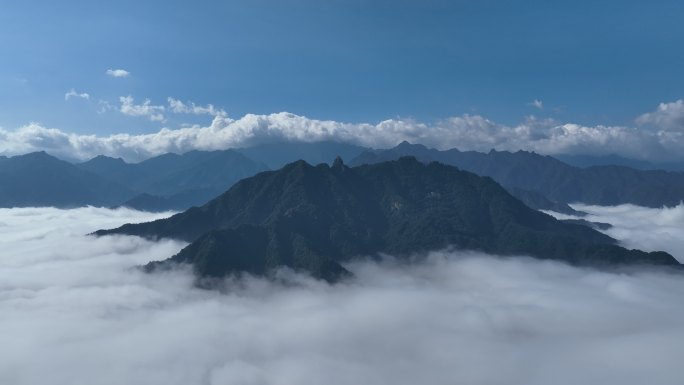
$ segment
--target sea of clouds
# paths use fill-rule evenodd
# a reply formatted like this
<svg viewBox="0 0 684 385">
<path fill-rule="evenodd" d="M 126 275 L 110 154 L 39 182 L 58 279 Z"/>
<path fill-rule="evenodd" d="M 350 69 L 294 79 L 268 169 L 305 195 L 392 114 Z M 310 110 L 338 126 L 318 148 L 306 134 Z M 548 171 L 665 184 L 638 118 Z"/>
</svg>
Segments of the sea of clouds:
<svg viewBox="0 0 684 385">
<path fill-rule="evenodd" d="M 589 214 L 583 217 L 579 217 L 551 212 L 546 212 L 559 219 L 583 219 L 593 222 L 610 223 L 612 227 L 604 231 L 608 235 L 621 241 L 622 246 L 632 249 L 639 249 L 647 251 L 665 251 L 673 255 L 679 262 L 684 263 L 684 203 L 674 207 L 649 208 L 628 204 L 613 206 L 599 206 L 580 204 L 573 204 L 572 208 Z"/>
<path fill-rule="evenodd" d="M 224 292 L 196 289 L 190 271 L 181 270 L 146 275 L 133 266 L 171 256 L 185 245 L 174 241 L 150 242 L 134 237 L 92 237 L 84 235 L 98 229 L 170 215 L 95 208 L 64 210 L 49 208 L 0 209 L 0 384 L 180 384 L 532 384 L 684 384 L 684 276 L 666 272 L 610 273 L 525 258 L 501 258 L 468 252 L 433 252 L 424 263 L 408 266 L 391 261 L 351 264 L 355 278 L 334 286 L 284 271 L 285 284 L 258 279 L 228 280 Z M 626 234 L 631 242 L 646 244 L 666 233 L 682 242 L 684 232 L 669 232 L 665 229 L 678 226 L 681 208 L 656 210 L 631 207 L 590 209 L 603 222 L 627 223 L 613 228 L 612 236 L 629 229 L 629 215 L 642 214 L 636 219 L 657 218 Z"/>
</svg>

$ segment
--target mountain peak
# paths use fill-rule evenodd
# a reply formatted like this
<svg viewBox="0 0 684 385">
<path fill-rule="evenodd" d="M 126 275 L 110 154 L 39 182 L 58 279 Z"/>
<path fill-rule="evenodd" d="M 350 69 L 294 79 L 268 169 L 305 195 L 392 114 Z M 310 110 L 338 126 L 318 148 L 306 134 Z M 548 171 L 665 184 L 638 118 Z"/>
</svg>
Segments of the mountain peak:
<svg viewBox="0 0 684 385">
<path fill-rule="evenodd" d="M 312 166 L 303 161 L 294 162 L 281 169 L 242 180 L 222 195 L 200 208 L 194 208 L 170 218 L 149 223 L 126 225 L 118 229 L 99 231 L 98 235 L 121 233 L 155 238 L 168 237 L 182 239 L 192 243 L 169 260 L 150 264 L 148 268 L 162 267 L 172 263 L 190 263 L 199 276 L 217 277 L 244 272 L 262 275 L 283 266 L 307 272 L 320 279 L 333 280 L 345 271 L 341 264 L 357 257 L 387 254 L 402 258 L 447 247 L 475 250 L 501 255 L 523 255 L 564 261 L 575 264 L 608 266 L 639 263 L 679 265 L 670 255 L 627 250 L 616 245 L 610 237 L 584 226 L 567 224 L 528 207 L 508 193 L 493 180 L 438 163 L 423 164 L 414 157 L 408 156 L 395 161 L 349 168 L 338 162 L 331 168 L 325 165 Z M 345 167 L 345 173 L 334 172 L 335 167 Z"/>
<path fill-rule="evenodd" d="M 53 158 L 53 157 L 43 150 L 39 151 L 37 151 L 25 154 L 26 155 L 21 155 L 19 156 L 28 157 L 44 158 L 48 157 Z"/>
<path fill-rule="evenodd" d="M 120 157 L 115 158 L 104 155 L 97 155 L 86 162 L 96 162 L 103 163 L 105 162 L 115 164 L 113 163 L 120 164 L 126 164 L 126 162 Z"/>
<path fill-rule="evenodd" d="M 397 150 L 404 151 L 412 149 L 426 149 L 428 148 L 421 144 L 413 144 L 405 140 L 395 146 L 396 151 Z"/>
<path fill-rule="evenodd" d="M 334 160 L 331 168 L 335 170 L 343 170 L 345 166 L 342 158 L 338 155 Z"/>
<path fill-rule="evenodd" d="M 34 161 L 42 162 L 65 162 L 63 161 L 53 156 L 44 151 L 37 151 L 22 155 L 18 155 L 9 159 L 14 159 L 20 161 L 31 161 L 36 162 Z"/>
</svg>

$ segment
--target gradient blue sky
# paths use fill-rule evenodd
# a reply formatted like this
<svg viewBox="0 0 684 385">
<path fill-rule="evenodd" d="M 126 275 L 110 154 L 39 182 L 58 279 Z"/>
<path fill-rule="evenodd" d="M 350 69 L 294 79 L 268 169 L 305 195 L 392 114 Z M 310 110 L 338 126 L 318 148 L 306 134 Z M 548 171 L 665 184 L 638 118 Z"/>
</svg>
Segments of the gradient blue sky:
<svg viewBox="0 0 684 385">
<path fill-rule="evenodd" d="M 427 121 L 465 114 L 478 114 L 505 124 L 513 124 L 530 114 L 583 124 L 632 124 L 638 115 L 655 109 L 658 104 L 684 98 L 684 52 L 682 48 L 684 7 L 683 1 L 541 1 L 472 1 L 408 0 L 388 1 L 298 0 L 204 1 L 182 2 L 125 0 L 114 2 L 72 1 L 67 2 L 39 1 L 4 2 L 0 14 L 0 126 L 10 130 L 33 121 L 73 133 L 105 135 L 118 132 L 143 133 L 197 121 L 200 117 L 169 117 L 165 123 L 119 114 L 119 97 L 130 95 L 139 103 L 148 97 L 153 105 L 166 104 L 167 97 L 225 108 L 230 116 L 287 111 L 314 118 L 353 122 L 371 122 L 398 117 Z M 72 89 L 90 94 L 90 100 L 75 98 L 65 101 L 65 93 Z M 131 73 L 126 79 L 107 76 L 105 70 L 122 68 Z M 109 102 L 114 109 L 101 113 L 100 100 Z M 535 99 L 543 101 L 544 111 L 528 104 Z"/>
</svg>

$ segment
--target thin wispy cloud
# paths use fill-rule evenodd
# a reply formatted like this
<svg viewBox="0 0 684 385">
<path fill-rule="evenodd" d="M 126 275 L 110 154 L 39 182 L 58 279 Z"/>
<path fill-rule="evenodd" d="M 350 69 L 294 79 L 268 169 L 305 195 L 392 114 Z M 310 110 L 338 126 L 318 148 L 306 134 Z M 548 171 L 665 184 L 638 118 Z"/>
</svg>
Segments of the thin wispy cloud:
<svg viewBox="0 0 684 385">
<path fill-rule="evenodd" d="M 146 117 L 152 121 L 164 121 L 164 115 L 165 107 L 162 105 L 153 105 L 149 99 L 145 99 L 142 104 L 135 104 L 133 96 L 123 96 L 119 98 L 120 104 L 120 112 L 125 115 L 139 117 Z"/>
<path fill-rule="evenodd" d="M 111 110 L 115 110 L 116 109 L 112 104 L 107 101 L 103 100 L 98 100 L 97 107 L 97 113 L 101 114 Z"/>
<path fill-rule="evenodd" d="M 531 102 L 527 104 L 529 105 L 540 110 L 543 110 L 544 108 L 543 102 L 540 100 L 536 99 Z"/>
<path fill-rule="evenodd" d="M 126 70 L 122 69 L 108 69 L 107 71 L 106 69 L 106 74 L 112 77 L 119 78 L 124 78 L 129 76 L 130 72 Z"/>
<path fill-rule="evenodd" d="M 157 243 L 126 236 L 93 238 L 83 235 L 99 228 L 164 217 L 130 210 L 29 208 L 25 209 L 0 209 L 0 242 L 4 247 L 0 260 L 0 320 L 0 384 L 25 385 L 50 383 L 56 385 L 82 383 L 94 384 L 322 384 L 488 384 L 573 385 L 578 384 L 667 385 L 684 383 L 680 359 L 684 353 L 684 303 L 684 281 L 680 275 L 654 271 L 626 274 L 580 269 L 558 263 L 522 258 L 499 258 L 470 252 L 434 252 L 424 262 L 408 266 L 391 260 L 347 265 L 356 277 L 335 286 L 287 271 L 279 273 L 285 284 L 254 278 L 226 279 L 224 292 L 195 289 L 189 269 L 147 275 L 131 267 L 173 255 L 185 244 L 167 240 Z"/>
<path fill-rule="evenodd" d="M 185 103 L 175 98 L 170 97 L 167 99 L 169 106 L 169 110 L 174 113 L 184 114 L 205 115 L 217 116 L 218 115 L 227 115 L 224 110 L 215 108 L 214 105 L 210 104 L 203 106 L 196 105 L 194 102 L 189 102 Z"/>
<path fill-rule="evenodd" d="M 84 92 L 78 92 L 73 88 L 66 92 L 64 96 L 64 97 L 66 101 L 67 101 L 73 98 L 78 98 L 88 100 L 90 99 L 90 95 L 88 93 Z"/>
</svg>

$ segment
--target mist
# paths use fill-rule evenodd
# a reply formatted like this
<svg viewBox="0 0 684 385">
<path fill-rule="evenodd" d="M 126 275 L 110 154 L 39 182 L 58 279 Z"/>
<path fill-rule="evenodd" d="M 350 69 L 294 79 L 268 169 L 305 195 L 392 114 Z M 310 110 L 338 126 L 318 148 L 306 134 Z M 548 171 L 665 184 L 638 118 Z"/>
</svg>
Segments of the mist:
<svg viewBox="0 0 684 385">
<path fill-rule="evenodd" d="M 664 271 L 645 271 L 627 274 L 576 268 L 559 263 L 524 258 L 499 258 L 478 253 L 449 250 L 431 253 L 424 262 L 410 266 L 392 260 L 348 264 L 355 278 L 333 286 L 284 269 L 276 282 L 256 278 L 226 279 L 224 291 L 195 289 L 191 273 L 185 269 L 147 275 L 132 267 L 151 261 L 164 259 L 180 250 L 186 244 L 174 241 L 151 242 L 135 237 L 120 236 L 96 238 L 84 235 L 98 229 L 171 215 L 91 208 L 71 209 L 0 209 L 0 384 L 489 384 L 684 384 L 684 300 L 684 277 Z M 655 221 L 627 234 L 632 242 L 650 242 L 679 222 Z M 622 210 L 592 208 L 598 219 L 630 222 Z M 684 243 L 682 231 L 667 233 L 674 239 Z M 628 226 L 615 226 L 616 235 Z"/>
</svg>

